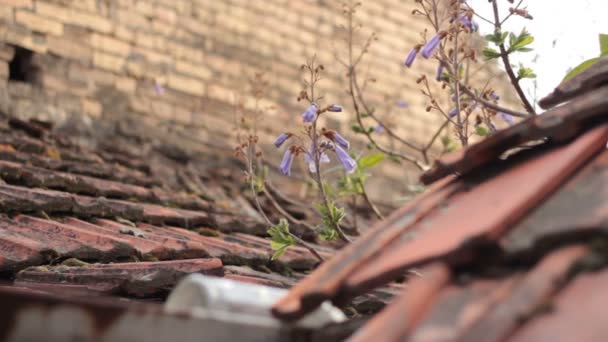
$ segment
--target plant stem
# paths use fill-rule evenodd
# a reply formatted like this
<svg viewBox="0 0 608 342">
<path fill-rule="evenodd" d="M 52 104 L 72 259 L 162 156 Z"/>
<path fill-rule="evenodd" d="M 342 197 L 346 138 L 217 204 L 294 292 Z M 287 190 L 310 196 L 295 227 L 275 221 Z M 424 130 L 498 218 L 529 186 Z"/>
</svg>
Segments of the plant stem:
<svg viewBox="0 0 608 342">
<path fill-rule="evenodd" d="M 256 208 L 261 215 L 265 221 L 269 226 L 274 226 L 274 225 L 265 213 L 261 206 L 255 187 L 253 175 L 254 175 L 253 160 L 255 156 L 254 148 L 251 143 L 248 147 L 248 165 L 249 179 L 250 187 Z M 312 246 L 302 239 L 296 235 L 289 231 L 290 236 L 299 244 L 311 252 L 319 261 L 323 262 L 324 260 L 316 250 Z M 272 198 L 271 201 L 279 211 L 280 206 Z M 268 191 L 264 187 L 263 192 L 268 195 Z M 286 213 L 284 209 L 282 213 Z M 290 216 L 289 214 L 284 216 Z"/>
<path fill-rule="evenodd" d="M 509 58 L 508 53 L 503 43 L 498 45 L 500 52 L 500 56 L 503 63 L 508 76 L 525 109 L 531 116 L 536 114 L 533 107 L 530 103 L 525 94 L 519 83 L 519 80 L 515 74 L 511 66 Z M 500 34 L 501 30 L 501 23 L 498 10 L 497 0 L 493 0 L 492 3 L 493 7 L 494 17 L 495 34 Z"/>
</svg>

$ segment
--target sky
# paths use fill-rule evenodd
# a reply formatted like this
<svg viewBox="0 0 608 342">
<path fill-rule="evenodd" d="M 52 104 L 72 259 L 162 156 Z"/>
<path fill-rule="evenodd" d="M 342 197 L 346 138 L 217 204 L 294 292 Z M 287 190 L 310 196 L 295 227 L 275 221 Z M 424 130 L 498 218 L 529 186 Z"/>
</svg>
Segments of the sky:
<svg viewBox="0 0 608 342">
<path fill-rule="evenodd" d="M 524 0 L 523 5 L 535 19 L 529 20 L 514 16 L 505 23 L 503 30 L 518 32 L 524 27 L 536 38 L 532 46 L 534 51 L 518 55 L 512 58 L 512 64 L 517 65 L 521 62 L 526 66 L 533 68 L 537 75 L 537 100 L 553 90 L 561 81 L 569 69 L 590 58 L 599 56 L 598 33 L 608 33 L 608 0 L 579 0 L 575 1 L 555 0 Z M 481 15 L 489 19 L 493 18 L 492 5 L 486 0 L 469 0 L 469 4 Z M 477 19 L 480 25 L 480 32 L 485 35 L 493 32 L 493 26 L 481 20 Z M 499 0 L 501 18 L 508 14 L 508 9 L 511 5 L 507 0 Z M 534 86 L 533 81 L 526 80 L 522 85 L 527 92 L 533 93 Z M 532 62 L 537 56 L 536 63 Z"/>
</svg>

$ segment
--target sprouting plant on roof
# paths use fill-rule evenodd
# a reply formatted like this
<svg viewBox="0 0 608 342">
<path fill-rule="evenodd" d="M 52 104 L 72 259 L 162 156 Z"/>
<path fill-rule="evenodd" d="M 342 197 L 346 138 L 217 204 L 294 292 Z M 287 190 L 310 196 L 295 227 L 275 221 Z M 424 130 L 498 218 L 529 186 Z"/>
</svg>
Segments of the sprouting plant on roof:
<svg viewBox="0 0 608 342">
<path fill-rule="evenodd" d="M 354 173 L 357 168 L 357 161 L 349 154 L 350 142 L 337 131 L 324 127 L 319 127 L 319 120 L 322 116 L 342 112 L 342 107 L 335 104 L 322 105 L 324 98 L 318 94 L 317 85 L 322 78 L 324 66 L 316 61 L 315 55 L 300 67 L 305 76 L 303 83 L 304 89 L 299 93 L 298 100 L 306 102 L 307 106 L 301 115 L 302 126 L 300 134 L 288 131 L 280 134 L 274 143 L 277 148 L 286 146 L 281 160 L 279 164 L 279 171 L 284 175 L 290 176 L 294 160 L 301 157 L 308 167 L 309 172 L 319 192 L 319 200 L 318 209 L 321 214 L 323 222 L 321 229 L 320 237 L 327 240 L 340 239 L 349 242 L 350 238 L 345 234 L 341 226 L 344 216 L 344 209 L 338 207 L 334 200 L 329 197 L 326 191 L 326 184 L 323 179 L 321 170 L 324 164 L 330 163 L 330 155 L 334 157 L 341 165 L 346 173 Z"/>
<path fill-rule="evenodd" d="M 313 230 L 311 226 L 294 218 L 278 202 L 267 188 L 267 181 L 268 169 L 264 165 L 262 158 L 262 152 L 258 148 L 259 138 L 257 134 L 259 120 L 262 116 L 264 110 L 259 107 L 260 99 L 264 94 L 268 84 L 262 73 L 257 73 L 250 82 L 255 103 L 253 112 L 248 115 L 236 116 L 236 125 L 238 145 L 235 149 L 235 155 L 244 159 L 246 167 L 245 174 L 257 211 L 269 227 L 268 232 L 272 240 L 271 247 L 275 251 L 270 259 L 274 260 L 282 256 L 289 246 L 300 245 L 309 250 L 319 261 L 323 261 L 321 255 L 308 243 L 298 236 L 290 232 L 288 222 L 301 223 Z M 266 197 L 272 205 L 284 218 L 279 219 L 278 223 L 273 223 L 263 209 L 259 199 L 260 194 Z M 237 104 L 237 112 L 243 111 L 242 105 Z M 249 133 L 244 137 L 243 131 Z"/>
</svg>

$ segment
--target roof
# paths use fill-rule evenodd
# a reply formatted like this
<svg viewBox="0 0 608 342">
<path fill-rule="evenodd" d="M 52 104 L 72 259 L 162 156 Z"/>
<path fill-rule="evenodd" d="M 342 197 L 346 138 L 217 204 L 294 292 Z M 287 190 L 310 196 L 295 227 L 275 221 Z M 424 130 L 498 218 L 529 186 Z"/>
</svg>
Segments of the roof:
<svg viewBox="0 0 608 342">
<path fill-rule="evenodd" d="M 123 300 L 143 301 L 146 305 L 162 302 L 180 279 L 191 272 L 283 288 L 290 287 L 318 264 L 318 260 L 304 247 L 291 247 L 277 261 L 271 261 L 272 254 L 266 226 L 253 207 L 237 161 L 230 151 L 218 151 L 216 147 L 186 140 L 176 132 L 159 131 L 129 120 L 117 122 L 98 122 L 87 131 L 77 126 L 52 129 L 48 123 L 1 117 L 0 122 L 0 283 L 0 294 L 6 298 L 30 298 L 19 302 L 39 301 L 39 294 L 47 295 L 42 301 L 64 302 L 66 298 L 101 298 L 124 310 Z M 363 314 L 378 311 L 401 287 L 395 284 L 358 298 L 350 313 Z M 295 224 L 292 230 L 314 246 L 325 259 L 334 252 L 333 246 L 316 244 L 314 234 Z M 294 215 L 305 217 L 311 213 L 284 202 L 284 207 Z M 24 304 L 13 308 L 5 315 L 17 317 Z M 271 214 L 270 203 L 262 202 L 264 209 Z M 146 308 L 146 312 L 159 312 L 158 308 Z M 98 303 L 85 303 L 94 308 Z"/>
<path fill-rule="evenodd" d="M 497 133 L 479 143 L 440 159 L 420 180 L 431 185 L 427 191 L 377 224 L 356 241 L 339 252 L 292 288 L 289 294 L 273 306 L 275 316 L 288 320 L 299 318 L 326 299 L 342 305 L 355 297 L 399 278 L 411 267 L 419 267 L 421 276 L 410 278 L 402 294 L 351 336 L 349 341 L 399 341 L 403 340 L 422 341 L 458 340 L 467 341 L 540 340 L 606 340 L 608 333 L 601 314 L 606 306 L 602 294 L 607 291 L 608 271 L 603 268 L 606 263 L 606 231 L 608 225 L 608 103 L 608 57 L 586 71 L 565 82 L 540 103 L 545 107 L 570 101 Z"/>
</svg>

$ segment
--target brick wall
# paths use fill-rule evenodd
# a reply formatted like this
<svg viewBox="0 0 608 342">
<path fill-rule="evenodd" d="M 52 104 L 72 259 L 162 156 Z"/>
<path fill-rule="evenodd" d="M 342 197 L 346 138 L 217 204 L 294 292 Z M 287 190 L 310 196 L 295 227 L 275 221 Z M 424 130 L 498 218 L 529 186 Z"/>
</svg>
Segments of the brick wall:
<svg viewBox="0 0 608 342">
<path fill-rule="evenodd" d="M 315 52 L 329 73 L 320 87 L 329 101 L 348 105 L 345 95 L 344 69 L 336 62 L 333 53 L 342 54 L 337 25 L 342 22 L 339 13 L 339 1 L 327 0 L 216 0 L 0 0 L 0 108 L 14 115 L 31 116 L 62 122 L 75 115 L 85 120 L 119 116 L 127 116 L 155 125 L 164 124 L 183 127 L 198 137 L 229 145 L 233 145 L 235 99 L 240 99 L 246 111 L 254 108 L 256 102 L 250 94 L 247 80 L 257 72 L 264 71 L 271 86 L 261 102 L 271 125 L 263 125 L 262 140 L 268 142 L 287 123 L 295 123 L 303 107 L 295 101 L 301 87 L 299 65 Z M 439 119 L 438 114 L 424 112 L 426 103 L 414 81 L 421 71 L 432 73 L 435 65 L 418 61 L 414 70 L 405 70 L 400 63 L 413 44 L 417 43 L 423 22 L 411 15 L 413 0 L 371 0 L 365 2 L 357 16 L 367 31 L 375 31 L 379 37 L 370 50 L 364 66 L 377 81 L 368 86 L 367 94 L 379 111 L 392 112 L 395 128 L 416 143 L 420 143 L 431 134 Z M 24 80 L 5 82 L 9 77 L 9 64 L 15 53 L 26 54 L 31 51 Z M 348 112 L 335 116 L 332 125 L 337 125 L 348 135 L 352 117 Z M 404 166 L 385 167 L 386 179 L 403 179 Z M 398 98 L 411 104 L 407 110 L 396 109 L 394 103 Z M 482 75 L 497 72 L 490 65 Z M 498 89 L 504 80 L 499 75 L 497 82 Z M 398 186 L 403 188 L 408 181 L 400 181 Z"/>
</svg>

